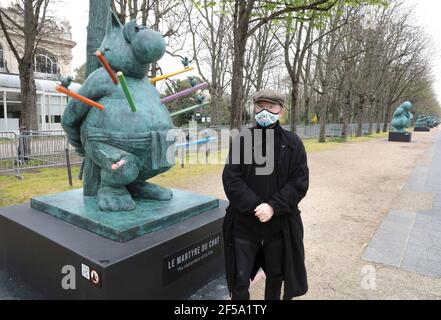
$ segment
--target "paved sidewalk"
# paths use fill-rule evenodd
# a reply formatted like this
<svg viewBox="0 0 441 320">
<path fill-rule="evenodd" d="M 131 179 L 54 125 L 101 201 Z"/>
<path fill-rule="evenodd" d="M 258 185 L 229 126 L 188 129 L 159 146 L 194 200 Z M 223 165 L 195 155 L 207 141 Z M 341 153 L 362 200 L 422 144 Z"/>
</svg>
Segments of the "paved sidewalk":
<svg viewBox="0 0 441 320">
<path fill-rule="evenodd" d="M 363 256 L 362 260 L 393 266 L 406 271 L 415 272 L 430 277 L 441 278 L 441 135 L 439 133 L 434 147 L 428 151 L 426 164 L 417 166 L 402 191 L 407 192 L 410 196 L 414 193 L 424 193 L 433 195 L 432 210 L 415 211 L 391 210 L 372 239 Z"/>
</svg>

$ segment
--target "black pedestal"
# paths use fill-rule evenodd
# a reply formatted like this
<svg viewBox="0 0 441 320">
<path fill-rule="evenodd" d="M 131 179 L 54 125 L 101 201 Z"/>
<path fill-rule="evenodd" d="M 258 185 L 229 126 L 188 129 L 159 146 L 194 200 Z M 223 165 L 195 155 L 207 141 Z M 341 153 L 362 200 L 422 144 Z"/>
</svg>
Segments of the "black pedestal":
<svg viewBox="0 0 441 320">
<path fill-rule="evenodd" d="M 430 128 L 428 127 L 415 127 L 414 131 L 417 132 L 430 132 Z"/>
<path fill-rule="evenodd" d="M 0 269 L 21 279 L 34 288 L 44 296 L 51 299 L 185 299 L 211 281 L 221 276 L 224 272 L 223 238 L 221 233 L 223 220 L 227 203 L 222 200 L 219 208 L 197 216 L 157 232 L 149 234 L 125 243 L 119 243 L 103 238 L 53 217 L 35 210 L 26 205 L 0 209 Z"/>
<path fill-rule="evenodd" d="M 408 143 L 411 142 L 412 138 L 412 133 L 408 132 L 389 132 L 389 141 L 392 142 L 404 142 Z"/>
</svg>

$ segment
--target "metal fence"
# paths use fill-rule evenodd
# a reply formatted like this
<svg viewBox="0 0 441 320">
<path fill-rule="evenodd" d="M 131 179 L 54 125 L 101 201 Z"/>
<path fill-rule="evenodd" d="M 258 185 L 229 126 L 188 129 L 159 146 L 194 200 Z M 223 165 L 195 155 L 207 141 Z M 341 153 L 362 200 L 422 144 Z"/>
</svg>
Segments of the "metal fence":
<svg viewBox="0 0 441 320">
<path fill-rule="evenodd" d="M 298 136 L 302 139 L 318 139 L 320 135 L 320 125 L 297 125 L 297 132 Z M 343 124 L 326 124 L 326 131 L 325 135 L 332 138 L 341 137 L 343 132 Z M 347 131 L 347 136 L 352 137 L 356 135 L 358 128 L 358 124 L 348 124 Z M 368 135 L 369 131 L 370 124 L 366 123 L 362 125 L 362 131 L 363 135 Z M 228 126 L 214 126 L 209 128 L 216 131 L 227 130 L 231 127 Z M 375 123 L 372 127 L 372 132 L 376 132 L 377 124 Z M 290 130 L 290 126 L 288 124 L 287 126 L 283 126 L 285 130 Z M 384 124 L 381 124 L 381 131 L 383 128 Z M 248 128 L 248 126 L 244 126 L 243 129 Z"/>
<path fill-rule="evenodd" d="M 320 125 L 310 125 L 308 126 L 302 125 L 297 127 L 297 133 L 301 139 L 310 139 L 319 138 L 320 134 Z M 326 127 L 325 135 L 332 138 L 341 137 L 343 132 L 343 124 L 327 124 Z M 348 124 L 346 135 L 349 137 L 355 137 L 358 130 L 358 124 Z M 362 129 L 362 134 L 366 136 L 369 132 L 370 124 L 363 124 Z M 377 128 L 377 124 L 372 125 L 372 132 L 375 133 Z M 381 131 L 383 128 L 384 124 L 381 124 Z M 289 130 L 290 128 L 288 125 L 285 129 Z"/>
<path fill-rule="evenodd" d="M 19 159 L 17 158 L 18 154 L 17 149 L 18 151 L 18 137 L 16 133 L 12 132 L 0 132 L 0 173 L 5 172 L 18 172 L 17 164 Z"/>
<path fill-rule="evenodd" d="M 0 132 L 0 173 L 13 173 L 20 175 L 23 170 L 51 167 L 65 166 L 69 160 L 71 164 L 81 164 L 82 161 L 69 146 L 66 136 L 63 131 L 51 131 L 46 132 L 40 131 L 36 132 L 32 131 L 25 131 L 18 134 L 11 132 Z"/>
</svg>

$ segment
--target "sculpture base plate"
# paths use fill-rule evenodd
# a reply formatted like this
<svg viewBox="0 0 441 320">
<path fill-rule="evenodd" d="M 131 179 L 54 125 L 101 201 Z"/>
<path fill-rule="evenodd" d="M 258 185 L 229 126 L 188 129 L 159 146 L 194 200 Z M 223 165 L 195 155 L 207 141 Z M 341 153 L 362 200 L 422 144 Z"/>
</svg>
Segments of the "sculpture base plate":
<svg viewBox="0 0 441 320">
<path fill-rule="evenodd" d="M 408 132 L 389 132 L 389 141 L 392 142 L 401 142 L 410 143 L 412 140 L 412 133 Z"/>
<path fill-rule="evenodd" d="M 213 280 L 224 274 L 224 262 L 222 228 L 227 202 L 221 200 L 220 207 L 125 243 L 120 243 L 104 238 L 47 214 L 31 209 L 28 204 L 0 209 L 0 269 L 6 274 L 19 279 L 31 287 L 44 298 L 53 299 L 99 299 L 144 299 L 148 300 L 167 299 L 186 299 Z"/>
<path fill-rule="evenodd" d="M 48 196 L 37 197 L 31 200 L 31 207 L 96 234 L 105 238 L 123 243 L 152 232 L 158 231 L 164 228 L 192 217 L 219 207 L 219 200 L 213 197 L 205 196 L 178 190 L 173 190 L 173 199 L 169 201 L 138 200 L 136 210 L 131 212 L 101 212 L 97 206 L 96 197 L 84 197 L 81 189 Z"/>
<path fill-rule="evenodd" d="M 417 132 L 430 132 L 430 128 L 428 127 L 415 127 L 414 131 Z"/>
</svg>

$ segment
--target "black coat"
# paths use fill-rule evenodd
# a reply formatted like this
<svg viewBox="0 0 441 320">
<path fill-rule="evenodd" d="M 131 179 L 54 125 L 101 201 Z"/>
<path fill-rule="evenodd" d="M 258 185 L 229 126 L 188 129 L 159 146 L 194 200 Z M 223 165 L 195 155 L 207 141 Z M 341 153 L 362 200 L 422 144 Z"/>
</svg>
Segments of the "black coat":
<svg viewBox="0 0 441 320">
<path fill-rule="evenodd" d="M 308 288 L 303 239 L 304 234 L 303 225 L 298 204 L 305 197 L 309 187 L 309 172 L 306 153 L 303 143 L 297 135 L 282 129 L 280 144 L 280 151 L 279 160 L 275 167 L 279 192 L 268 202 L 274 209 L 275 215 L 282 219 L 283 233 L 285 248 L 284 274 L 285 290 L 285 299 L 290 299 L 307 294 Z M 247 185 L 248 177 L 255 173 L 248 164 L 241 164 L 227 163 L 223 173 L 223 181 L 226 194 L 230 202 L 225 218 L 223 227 L 225 246 L 225 255 L 227 282 L 230 293 L 234 287 L 235 269 L 235 258 L 233 242 L 233 231 L 234 215 L 244 213 L 253 214 L 255 208 L 263 202 Z M 265 269 L 262 252 L 260 250 L 250 279 L 253 280 L 260 268 Z M 234 138 L 241 139 L 243 133 Z M 230 149 L 230 163 L 231 161 L 231 147 Z M 255 128 L 250 129 L 253 133 Z"/>
</svg>

